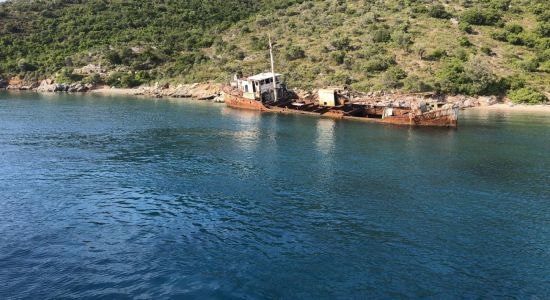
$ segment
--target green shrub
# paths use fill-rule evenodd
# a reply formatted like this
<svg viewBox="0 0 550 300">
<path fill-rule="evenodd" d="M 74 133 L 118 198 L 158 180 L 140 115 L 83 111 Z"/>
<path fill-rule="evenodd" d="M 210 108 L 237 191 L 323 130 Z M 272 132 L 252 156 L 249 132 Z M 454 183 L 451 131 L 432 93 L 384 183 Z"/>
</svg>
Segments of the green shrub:
<svg viewBox="0 0 550 300">
<path fill-rule="evenodd" d="M 523 27 L 521 25 L 517 24 L 507 24 L 505 27 L 505 29 L 506 31 L 514 34 L 518 34 L 522 32 L 523 32 Z"/>
<path fill-rule="evenodd" d="M 83 79 L 83 83 L 95 85 L 100 84 L 102 81 L 101 77 L 99 74 L 95 73 Z"/>
<path fill-rule="evenodd" d="M 269 47 L 269 42 L 267 37 L 263 36 L 262 36 L 259 38 L 255 36 L 254 35 L 251 39 L 251 48 L 256 51 L 264 51 L 268 49 Z"/>
<path fill-rule="evenodd" d="M 388 69 L 391 65 L 395 65 L 396 63 L 393 57 L 388 57 L 380 55 L 377 55 L 368 60 L 363 64 L 362 65 L 362 70 L 368 72 L 375 72 L 384 71 Z"/>
<path fill-rule="evenodd" d="M 501 18 L 499 14 L 495 10 L 486 9 L 472 8 L 474 9 L 469 9 L 463 12 L 460 18 L 460 20 L 468 24 L 475 25 L 493 25 L 497 23 Z"/>
<path fill-rule="evenodd" d="M 340 65 L 341 64 L 343 64 L 346 56 L 345 52 L 341 51 L 336 51 L 331 53 L 331 57 L 333 61 Z"/>
<path fill-rule="evenodd" d="M 539 22 L 535 30 L 535 33 L 542 37 L 550 37 L 550 22 Z"/>
<path fill-rule="evenodd" d="M 394 43 L 403 49 L 408 49 L 408 45 L 409 47 L 413 42 L 410 34 L 403 32 L 395 32 L 393 33 L 392 33 L 391 37 Z"/>
<path fill-rule="evenodd" d="M 470 34 L 474 33 L 473 27 L 469 24 L 465 22 L 459 22 L 458 26 L 459 30 L 460 30 L 466 33 Z"/>
<path fill-rule="evenodd" d="M 517 63 L 517 64 L 519 68 L 529 72 L 536 72 L 539 66 L 539 61 L 537 58 L 533 57 L 521 61 Z"/>
<path fill-rule="evenodd" d="M 537 104 L 542 103 L 548 101 L 548 98 L 542 93 L 532 88 L 528 87 L 524 87 L 519 89 L 510 91 L 508 94 L 508 96 L 512 102 L 517 103 L 533 104 Z"/>
<path fill-rule="evenodd" d="M 120 82 L 120 78 L 122 77 L 123 73 L 119 72 L 115 72 L 113 73 L 112 73 L 105 79 L 105 83 L 110 86 L 119 86 Z"/>
<path fill-rule="evenodd" d="M 522 40 L 521 36 L 514 34 L 508 34 L 506 38 L 507 42 L 508 42 L 513 45 L 523 45 L 524 43 L 523 38 Z"/>
<path fill-rule="evenodd" d="M 489 56 L 491 56 L 493 53 L 491 49 L 492 48 L 490 48 L 486 46 L 482 46 L 480 49 L 481 52 Z"/>
<path fill-rule="evenodd" d="M 425 54 L 424 59 L 430 61 L 437 61 L 441 59 L 442 58 L 447 56 L 447 52 L 445 50 L 439 49 L 435 49 Z"/>
<path fill-rule="evenodd" d="M 83 79 L 83 76 L 78 74 L 74 74 L 72 69 L 62 69 L 61 71 L 57 73 L 55 80 L 58 83 L 71 83 L 79 81 Z"/>
<path fill-rule="evenodd" d="M 286 50 L 285 56 L 287 60 L 294 60 L 301 59 L 305 57 L 305 52 L 300 46 L 294 45 L 290 45 Z"/>
<path fill-rule="evenodd" d="M 525 78 L 521 76 L 517 75 L 513 75 L 504 79 L 504 81 L 508 90 L 516 90 L 525 87 L 526 83 Z"/>
<path fill-rule="evenodd" d="M 430 6 L 427 11 L 429 16 L 435 18 L 444 19 L 448 19 L 452 17 L 452 15 L 448 12 L 446 11 L 444 6 L 440 4 L 436 4 L 431 6 Z"/>
<path fill-rule="evenodd" d="M 120 87 L 125 87 L 130 88 L 134 87 L 139 86 L 142 82 L 136 78 L 135 74 L 125 74 L 120 77 Z"/>
<path fill-rule="evenodd" d="M 512 0 L 490 0 L 489 2 L 489 6 L 494 9 L 504 11 L 508 11 L 510 7 L 511 1 Z"/>
<path fill-rule="evenodd" d="M 29 62 L 25 59 L 19 59 L 17 63 L 18 69 L 22 72 L 30 72 L 35 71 L 37 70 L 37 66 L 32 63 Z"/>
<path fill-rule="evenodd" d="M 506 89 L 505 81 L 500 79 L 490 71 L 490 69 L 479 61 L 473 61 L 466 64 L 456 59 L 452 59 L 445 62 L 441 69 L 436 74 L 436 88 L 440 91 L 444 93 L 473 95 L 502 94 Z"/>
<path fill-rule="evenodd" d="M 335 49 L 343 51 L 348 50 L 350 49 L 350 45 L 351 41 L 348 37 L 343 37 L 345 38 L 339 38 L 332 41 L 331 40 L 331 44 Z"/>
<path fill-rule="evenodd" d="M 402 80 L 406 78 L 407 76 L 406 72 L 397 66 L 393 66 L 389 68 L 382 74 L 381 79 L 381 83 L 383 88 L 392 89 L 399 88 L 403 86 Z"/>
<path fill-rule="evenodd" d="M 494 40 L 506 42 L 507 40 L 508 33 L 504 30 L 496 30 L 491 33 L 491 36 Z"/>
<path fill-rule="evenodd" d="M 462 36 L 458 38 L 459 45 L 465 47 L 469 47 L 473 45 L 467 37 Z"/>
<path fill-rule="evenodd" d="M 403 89 L 409 92 L 425 92 L 433 90 L 433 87 L 432 87 L 427 83 L 423 81 L 416 75 L 410 75 L 404 79 L 403 80 Z"/>
<path fill-rule="evenodd" d="M 462 61 L 467 61 L 469 56 L 468 52 L 463 48 L 456 48 L 454 52 L 454 57 L 455 57 Z"/>
<path fill-rule="evenodd" d="M 381 29 L 374 31 L 372 36 L 373 42 L 378 43 L 384 43 L 390 41 L 391 37 L 391 31 L 388 29 Z"/>
<path fill-rule="evenodd" d="M 550 73 L 550 60 L 546 60 L 539 64 L 538 71 L 544 72 L 546 73 Z"/>
<path fill-rule="evenodd" d="M 353 82 L 351 78 L 347 72 L 339 71 L 329 75 L 329 80 L 330 84 L 335 85 L 348 85 L 352 83 Z"/>
<path fill-rule="evenodd" d="M 108 85 L 123 88 L 129 88 L 138 86 L 143 83 L 138 79 L 134 73 L 129 73 L 115 72 L 108 76 L 105 81 Z"/>
</svg>

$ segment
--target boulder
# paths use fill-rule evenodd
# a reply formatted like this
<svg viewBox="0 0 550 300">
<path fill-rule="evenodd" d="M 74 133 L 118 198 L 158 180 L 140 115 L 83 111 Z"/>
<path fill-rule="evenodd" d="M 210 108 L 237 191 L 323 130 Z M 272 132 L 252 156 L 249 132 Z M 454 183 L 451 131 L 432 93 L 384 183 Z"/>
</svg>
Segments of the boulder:
<svg viewBox="0 0 550 300">
<path fill-rule="evenodd" d="M 56 85 L 51 82 L 53 81 L 49 80 L 42 80 L 40 84 L 36 89 L 37 92 L 55 92 L 56 88 Z"/>
<path fill-rule="evenodd" d="M 488 106 L 496 104 L 498 101 L 496 96 L 488 96 L 484 97 L 479 97 L 479 104 L 482 106 Z"/>
<path fill-rule="evenodd" d="M 55 84 L 55 87 L 54 92 L 63 92 L 67 91 L 68 87 L 66 85 L 62 84 Z"/>
</svg>

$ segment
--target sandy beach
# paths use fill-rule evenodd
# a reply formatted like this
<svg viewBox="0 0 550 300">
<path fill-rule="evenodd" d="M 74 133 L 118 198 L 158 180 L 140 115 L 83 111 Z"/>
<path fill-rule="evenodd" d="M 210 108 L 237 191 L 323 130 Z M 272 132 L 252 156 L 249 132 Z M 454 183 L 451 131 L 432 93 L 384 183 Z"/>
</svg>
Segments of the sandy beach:
<svg viewBox="0 0 550 300">
<path fill-rule="evenodd" d="M 550 105 L 546 104 L 531 105 L 523 104 L 519 104 L 513 105 L 502 103 L 498 103 L 500 104 L 496 104 L 488 106 L 480 106 L 469 108 L 467 109 L 469 110 L 492 111 L 518 112 L 533 113 L 546 113 L 550 114 Z"/>
<path fill-rule="evenodd" d="M 117 88 L 103 87 L 99 87 L 101 88 L 94 89 L 89 91 L 89 93 L 108 96 L 113 96 L 117 95 L 121 96 L 130 95 L 135 95 L 137 89 L 133 88 Z"/>
</svg>

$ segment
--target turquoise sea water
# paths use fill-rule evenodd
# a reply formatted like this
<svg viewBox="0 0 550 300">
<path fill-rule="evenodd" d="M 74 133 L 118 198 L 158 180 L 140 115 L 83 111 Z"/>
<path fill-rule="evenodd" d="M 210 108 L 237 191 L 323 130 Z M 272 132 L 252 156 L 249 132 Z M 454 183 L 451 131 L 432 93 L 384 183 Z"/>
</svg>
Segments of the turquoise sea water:
<svg viewBox="0 0 550 300">
<path fill-rule="evenodd" d="M 255 299 L 480 298 L 550 298 L 550 115 L 470 111 L 462 112 L 458 130 L 412 128 L 236 110 L 217 104 L 186 100 L 157 100 L 64 95 L 0 94 L 0 298 L 160 298 Z"/>
</svg>

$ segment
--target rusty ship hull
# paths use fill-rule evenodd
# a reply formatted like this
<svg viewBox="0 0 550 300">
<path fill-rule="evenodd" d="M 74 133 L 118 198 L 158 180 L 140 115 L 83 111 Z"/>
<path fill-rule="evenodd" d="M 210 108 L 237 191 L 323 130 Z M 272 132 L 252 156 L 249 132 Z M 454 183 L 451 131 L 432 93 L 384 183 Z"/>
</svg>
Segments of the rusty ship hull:
<svg viewBox="0 0 550 300">
<path fill-rule="evenodd" d="M 386 124 L 390 124 L 412 126 L 425 126 L 455 128 L 458 126 L 458 115 L 459 111 L 458 107 L 452 107 L 433 110 L 421 113 L 415 113 L 409 108 L 392 108 L 392 115 L 385 116 L 384 111 L 387 107 L 374 107 L 366 105 L 343 105 L 335 107 L 324 107 L 309 101 L 302 101 L 303 105 L 299 106 L 292 105 L 298 101 L 282 101 L 275 103 L 266 103 L 259 100 L 245 98 L 242 94 L 237 91 L 232 91 L 225 89 L 223 92 L 225 102 L 227 106 L 232 108 L 254 110 L 265 112 L 283 113 L 309 115 L 339 119 L 344 119 Z"/>
</svg>

